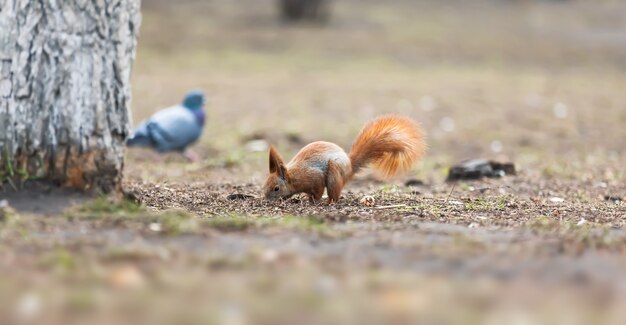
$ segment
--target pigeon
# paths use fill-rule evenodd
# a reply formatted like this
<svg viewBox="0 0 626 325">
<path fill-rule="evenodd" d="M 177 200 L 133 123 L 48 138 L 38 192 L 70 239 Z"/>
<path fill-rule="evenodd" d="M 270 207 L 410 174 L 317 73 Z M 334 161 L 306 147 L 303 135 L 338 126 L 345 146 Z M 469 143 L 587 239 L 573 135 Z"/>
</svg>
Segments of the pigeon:
<svg viewBox="0 0 626 325">
<path fill-rule="evenodd" d="M 196 155 L 187 149 L 190 145 L 197 141 L 202 133 L 205 122 L 205 114 L 204 109 L 205 97 L 202 91 L 194 90 L 187 93 L 181 104 L 154 113 L 151 117 L 139 124 L 131 136 L 127 141 L 127 146 L 150 147 L 160 153 L 170 152 L 173 151 L 182 153 L 186 158 L 193 161 L 197 159 Z"/>
</svg>

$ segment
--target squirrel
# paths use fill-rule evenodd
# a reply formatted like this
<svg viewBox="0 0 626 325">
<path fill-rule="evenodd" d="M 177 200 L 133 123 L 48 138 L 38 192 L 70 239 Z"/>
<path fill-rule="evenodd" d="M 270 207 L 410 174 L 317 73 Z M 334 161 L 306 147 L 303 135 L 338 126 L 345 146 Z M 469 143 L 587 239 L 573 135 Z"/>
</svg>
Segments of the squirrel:
<svg viewBox="0 0 626 325">
<path fill-rule="evenodd" d="M 389 178 L 401 172 L 407 171 L 424 155 L 426 148 L 424 133 L 418 124 L 409 118 L 397 115 L 383 115 L 371 121 L 365 125 L 356 139 L 349 154 L 336 144 L 330 142 L 320 141 L 310 143 L 300 150 L 287 165 L 274 146 L 270 146 L 269 153 L 269 174 L 262 190 L 265 198 L 270 200 L 287 199 L 297 193 L 306 193 L 311 203 L 321 200 L 325 188 L 327 192 L 329 205 L 338 201 L 343 188 L 361 168 L 370 165 L 385 178 Z"/>
</svg>

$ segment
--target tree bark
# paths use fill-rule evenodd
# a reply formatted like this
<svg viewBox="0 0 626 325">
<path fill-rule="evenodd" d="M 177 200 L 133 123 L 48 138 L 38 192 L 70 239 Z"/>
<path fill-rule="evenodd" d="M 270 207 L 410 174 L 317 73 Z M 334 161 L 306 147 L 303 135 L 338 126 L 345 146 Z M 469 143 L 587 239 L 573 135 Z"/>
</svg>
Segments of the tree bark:
<svg viewBox="0 0 626 325">
<path fill-rule="evenodd" d="M 84 189 L 98 189 L 107 192 L 119 189 L 123 164 L 124 143 L 130 128 L 130 77 L 140 20 L 140 0 L 0 0 L 0 183 L 17 179 L 47 179 L 59 184 Z"/>
</svg>

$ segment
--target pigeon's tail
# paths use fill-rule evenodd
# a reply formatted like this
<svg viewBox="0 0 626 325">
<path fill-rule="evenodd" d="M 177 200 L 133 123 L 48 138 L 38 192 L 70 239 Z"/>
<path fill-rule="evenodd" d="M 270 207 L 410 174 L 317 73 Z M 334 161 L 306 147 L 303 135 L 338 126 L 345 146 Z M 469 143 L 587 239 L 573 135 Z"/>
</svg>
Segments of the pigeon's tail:
<svg viewBox="0 0 626 325">
<path fill-rule="evenodd" d="M 151 146 L 152 142 L 150 138 L 148 136 L 135 134 L 135 135 L 128 139 L 126 143 L 129 146 Z"/>
<path fill-rule="evenodd" d="M 145 124 L 140 126 L 135 130 L 133 135 L 127 140 L 126 144 L 129 146 L 143 146 L 147 147 L 153 145 L 153 141 L 149 131 Z"/>
</svg>

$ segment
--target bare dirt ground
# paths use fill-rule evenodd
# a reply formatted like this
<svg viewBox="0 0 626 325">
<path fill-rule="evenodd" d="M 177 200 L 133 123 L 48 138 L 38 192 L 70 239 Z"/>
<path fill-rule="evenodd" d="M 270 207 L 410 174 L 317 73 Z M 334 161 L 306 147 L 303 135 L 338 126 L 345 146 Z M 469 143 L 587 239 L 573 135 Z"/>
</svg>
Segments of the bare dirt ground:
<svg viewBox="0 0 626 325">
<path fill-rule="evenodd" d="M 329 25 L 304 24 L 290 27 L 276 19 L 271 1 L 151 1 L 143 1 L 143 23 L 133 81 L 133 118 L 138 122 L 159 108 L 178 102 L 188 88 L 203 88 L 209 95 L 207 128 L 195 149 L 203 159 L 193 164 L 172 153 L 158 162 L 147 150 L 129 151 L 123 184 L 131 199 L 120 203 L 30 184 L 20 196 L 6 187 L 0 195 L 7 206 L 0 207 L 0 313 L 3 322 L 87 323 L 218 323 L 225 324 L 268 323 L 512 323 L 621 324 L 626 322 L 626 154 L 626 66 L 626 7 L 618 1 L 475 1 L 470 4 L 463 1 L 337 1 Z M 277 203 L 263 202 L 258 193 L 267 169 L 267 152 L 250 150 L 249 141 L 257 138 L 275 144 L 286 158 L 312 140 L 334 141 L 347 150 L 362 124 L 383 112 L 405 114 L 421 122 L 428 135 L 429 152 L 425 160 L 409 174 L 384 183 L 367 171 L 350 183 L 337 205 L 311 204 L 299 198 Z M 474 181 L 444 182 L 448 167 L 464 158 L 500 158 L 516 163 L 518 175 Z M 373 196 L 377 204 L 370 208 L 359 203 L 364 194 Z M 245 194 L 253 197 L 231 200 L 229 194 Z M 405 186 L 406 180 L 421 180 L 418 186 Z"/>
</svg>

